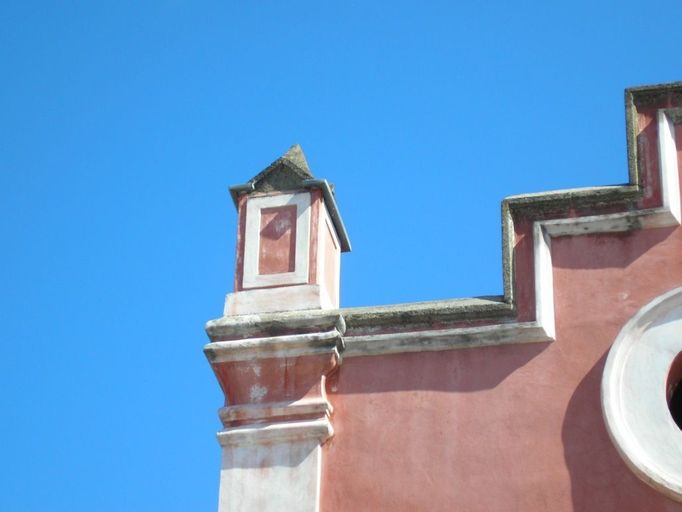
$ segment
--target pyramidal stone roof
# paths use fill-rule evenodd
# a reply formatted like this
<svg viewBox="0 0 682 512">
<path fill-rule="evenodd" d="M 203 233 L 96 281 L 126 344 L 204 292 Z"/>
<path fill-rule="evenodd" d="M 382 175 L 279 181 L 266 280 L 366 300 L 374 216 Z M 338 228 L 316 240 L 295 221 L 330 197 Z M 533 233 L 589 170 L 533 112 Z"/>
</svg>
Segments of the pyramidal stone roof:
<svg viewBox="0 0 682 512">
<path fill-rule="evenodd" d="M 304 154 L 300 145 L 295 144 L 282 156 L 277 159 L 261 172 L 250 180 L 248 183 L 252 184 L 254 192 L 261 192 L 282 191 L 300 189 L 304 181 L 314 177 L 309 167 Z"/>
<path fill-rule="evenodd" d="M 233 201 L 237 207 L 239 196 L 246 194 L 290 191 L 316 188 L 322 191 L 326 205 L 340 241 L 342 252 L 349 252 L 351 248 L 350 242 L 337 207 L 333 185 L 323 179 L 316 179 L 311 172 L 300 144 L 295 144 L 283 155 L 277 159 L 262 171 L 247 182 L 243 184 L 231 186 L 230 191 Z"/>
</svg>

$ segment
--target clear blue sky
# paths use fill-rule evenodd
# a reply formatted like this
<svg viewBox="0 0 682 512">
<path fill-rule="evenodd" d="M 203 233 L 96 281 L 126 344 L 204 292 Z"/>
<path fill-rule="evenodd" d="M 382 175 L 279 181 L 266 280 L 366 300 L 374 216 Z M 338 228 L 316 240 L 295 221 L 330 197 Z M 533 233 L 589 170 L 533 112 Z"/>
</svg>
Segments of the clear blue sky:
<svg viewBox="0 0 682 512">
<path fill-rule="evenodd" d="M 680 63 L 682 5 L 679 1 L 467 2 L 174 2 L 53 2 L 7 1 L 0 3 L 0 284 L 0 434 L 0 511 L 199 511 L 216 509 L 220 449 L 214 438 L 222 395 L 202 353 L 204 321 L 219 316 L 233 275 L 236 217 L 226 187 L 249 179 L 295 143 L 301 143 L 314 173 L 337 184 L 339 206 L 355 249 L 342 260 L 342 305 L 367 305 L 502 293 L 499 201 L 507 195 L 561 188 L 626 182 L 623 89 L 628 86 L 682 79 Z"/>
</svg>

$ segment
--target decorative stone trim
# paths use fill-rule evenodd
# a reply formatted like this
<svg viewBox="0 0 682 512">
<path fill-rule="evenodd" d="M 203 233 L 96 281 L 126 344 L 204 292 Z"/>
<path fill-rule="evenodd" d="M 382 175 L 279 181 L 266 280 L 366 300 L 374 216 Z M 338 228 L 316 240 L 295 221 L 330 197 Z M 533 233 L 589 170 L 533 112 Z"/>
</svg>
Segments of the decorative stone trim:
<svg viewBox="0 0 682 512">
<path fill-rule="evenodd" d="M 419 331 L 371 335 L 349 336 L 344 338 L 346 348 L 344 352 L 345 357 L 376 355 L 395 353 L 430 351 L 457 349 L 508 344 L 540 342 L 552 341 L 552 337 L 548 334 L 544 327 L 535 322 L 488 325 L 477 327 Z"/>
<path fill-rule="evenodd" d="M 279 421 L 292 420 L 296 418 L 319 417 L 329 417 L 333 411 L 331 403 L 324 397 L 312 397 L 290 402 L 280 402 L 261 404 L 230 405 L 219 409 L 218 414 L 223 424 L 227 427 L 235 424 L 256 423 L 264 420 Z"/>
<path fill-rule="evenodd" d="M 234 316 L 226 316 L 207 322 L 206 331 L 209 337 L 213 342 L 281 335 L 300 332 L 319 332 L 335 328 L 341 332 L 346 330 L 345 318 L 341 316 L 339 311 L 327 310 L 311 310 L 307 311 L 290 311 L 278 313 L 262 313 Z"/>
<path fill-rule="evenodd" d="M 675 424 L 668 407 L 666 389 L 671 365 L 682 349 L 682 286 L 654 299 L 644 307 L 623 327 L 610 350 L 603 373 L 601 398 L 604 417 L 608 432 L 616 448 L 627 464 L 639 478 L 664 494 L 678 501 L 682 501 L 682 430 Z"/>
<path fill-rule="evenodd" d="M 336 328 L 329 331 L 249 339 L 213 342 L 205 345 L 204 351 L 211 364 L 233 361 L 241 361 L 254 359 L 289 358 L 333 352 L 338 358 L 343 347 L 343 340 L 341 332 Z"/>
<path fill-rule="evenodd" d="M 267 311 L 272 312 L 280 310 L 282 304 L 289 304 L 289 310 L 332 309 L 326 294 L 322 292 L 320 285 L 314 284 L 304 284 L 283 287 L 263 288 L 244 290 L 234 293 L 227 294 L 225 302 L 224 315 L 229 316 L 241 316 L 241 315 L 262 313 Z"/>
<path fill-rule="evenodd" d="M 342 361 L 344 320 L 337 315 L 324 317 L 324 322 L 318 323 L 316 332 L 299 332 L 216 341 L 206 345 L 205 352 L 225 394 L 227 405 L 218 411 L 224 427 L 217 435 L 222 451 L 219 510 L 237 510 L 265 512 L 284 510 L 319 511 L 322 446 L 334 434 L 330 418 L 333 410 L 326 393 L 326 378 Z M 298 330 L 315 328 L 315 321 L 296 325 Z"/>
<path fill-rule="evenodd" d="M 321 444 L 333 436 L 333 429 L 328 417 L 315 420 L 278 423 L 273 423 L 261 425 L 252 425 L 241 427 L 235 427 L 218 432 L 217 438 L 221 446 L 225 447 L 234 446 L 246 446 L 256 444 L 286 443 L 309 440 L 314 440 Z"/>
<path fill-rule="evenodd" d="M 244 271 L 242 288 L 246 289 L 307 283 L 308 278 L 309 258 L 305 257 L 308 253 L 310 234 L 310 209 L 311 197 L 309 192 L 292 194 L 283 194 L 252 198 L 248 201 L 246 209 L 246 227 L 244 251 Z M 261 211 L 265 209 L 272 209 L 287 206 L 296 206 L 296 225 L 295 254 L 299 257 L 295 257 L 295 269 L 291 272 L 261 275 L 258 270 L 259 260 L 259 245 L 261 225 Z"/>
</svg>

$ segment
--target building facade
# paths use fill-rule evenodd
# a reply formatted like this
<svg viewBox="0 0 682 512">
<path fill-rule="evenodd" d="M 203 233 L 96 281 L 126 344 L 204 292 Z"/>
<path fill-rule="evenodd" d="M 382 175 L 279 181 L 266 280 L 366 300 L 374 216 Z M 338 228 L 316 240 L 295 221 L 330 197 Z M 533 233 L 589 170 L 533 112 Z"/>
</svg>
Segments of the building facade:
<svg viewBox="0 0 682 512">
<path fill-rule="evenodd" d="M 219 511 L 583 511 L 682 511 L 682 390 L 676 389 L 682 377 L 682 243 L 679 172 L 682 167 L 682 83 L 626 89 L 629 184 L 510 197 L 502 203 L 504 295 L 494 299 L 461 299 L 364 308 L 339 308 L 340 255 L 351 248 L 330 184 L 313 177 L 297 145 L 246 184 L 231 188 L 239 214 L 235 291 L 227 296 L 224 317 L 208 322 L 205 352 L 226 397 L 219 414 L 224 427 L 217 435 L 223 453 L 219 497 Z"/>
</svg>

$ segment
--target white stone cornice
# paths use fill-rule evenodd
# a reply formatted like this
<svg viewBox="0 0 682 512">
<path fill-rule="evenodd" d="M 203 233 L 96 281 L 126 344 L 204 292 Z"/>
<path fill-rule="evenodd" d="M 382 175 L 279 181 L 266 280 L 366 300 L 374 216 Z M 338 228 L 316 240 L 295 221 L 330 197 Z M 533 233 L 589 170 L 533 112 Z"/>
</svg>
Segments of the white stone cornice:
<svg viewBox="0 0 682 512">
<path fill-rule="evenodd" d="M 329 353 L 335 353 L 337 358 L 343 346 L 343 340 L 340 332 L 335 328 L 329 331 L 312 333 L 298 334 L 236 340 L 212 342 L 204 346 L 204 352 L 211 363 L 221 363 L 233 361 L 273 358 L 288 358 Z"/>
<path fill-rule="evenodd" d="M 295 419 L 297 417 L 327 417 L 331 415 L 333 411 L 332 405 L 325 397 L 324 388 L 322 397 L 305 398 L 291 402 L 280 402 L 259 404 L 254 404 L 232 405 L 221 408 L 218 412 L 220 418 L 224 425 L 236 422 L 252 423 L 265 420 L 270 421 L 282 421 L 283 418 Z"/>
<path fill-rule="evenodd" d="M 459 328 L 417 331 L 356 336 L 348 336 L 344 338 L 346 348 L 344 352 L 344 357 L 375 355 L 410 352 L 434 351 L 509 344 L 552 341 L 551 335 L 543 327 L 536 322 L 513 322 L 511 323 Z"/>
<path fill-rule="evenodd" d="M 244 446 L 256 444 L 291 443 L 307 440 L 315 440 L 321 444 L 333 436 L 333 427 L 327 417 L 311 420 L 260 424 L 229 428 L 217 433 L 217 438 L 221 446 Z"/>
</svg>

